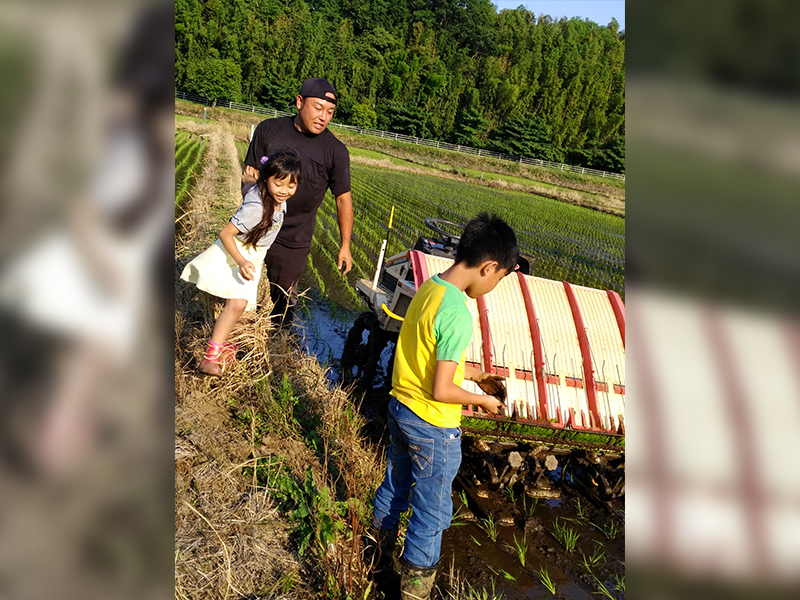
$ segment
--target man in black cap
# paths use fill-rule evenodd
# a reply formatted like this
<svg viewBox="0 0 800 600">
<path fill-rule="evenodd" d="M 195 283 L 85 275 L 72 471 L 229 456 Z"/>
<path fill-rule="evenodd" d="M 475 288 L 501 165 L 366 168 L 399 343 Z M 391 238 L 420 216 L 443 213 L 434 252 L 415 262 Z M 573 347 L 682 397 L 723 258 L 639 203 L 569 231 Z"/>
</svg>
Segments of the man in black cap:
<svg viewBox="0 0 800 600">
<path fill-rule="evenodd" d="M 336 202 L 341 244 L 336 265 L 346 273 L 353 267 L 350 246 L 353 223 L 353 212 L 350 181 L 349 153 L 345 145 L 334 136 L 327 127 L 333 115 L 338 96 L 334 87 L 324 78 L 313 78 L 304 81 L 296 98 L 297 116 L 263 120 L 256 128 L 246 156 L 242 180 L 244 191 L 255 183 L 260 165 L 276 150 L 289 147 L 297 151 L 302 161 L 301 179 L 296 192 L 287 204 L 287 210 L 282 227 L 265 260 L 273 306 L 272 315 L 282 315 L 282 322 L 290 323 L 297 298 L 297 284 L 306 264 L 315 226 L 317 210 L 323 201 L 326 190 L 330 188 Z"/>
</svg>

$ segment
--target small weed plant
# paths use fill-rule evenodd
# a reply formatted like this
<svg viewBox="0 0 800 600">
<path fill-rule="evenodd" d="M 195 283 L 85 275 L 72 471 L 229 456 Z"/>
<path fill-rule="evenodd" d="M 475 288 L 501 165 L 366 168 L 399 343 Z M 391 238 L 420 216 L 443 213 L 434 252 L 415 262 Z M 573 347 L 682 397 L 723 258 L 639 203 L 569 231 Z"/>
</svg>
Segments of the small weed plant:
<svg viewBox="0 0 800 600">
<path fill-rule="evenodd" d="M 308 468 L 302 486 L 291 477 L 282 475 L 275 478 L 273 493 L 281 502 L 281 508 L 289 514 L 290 520 L 296 523 L 292 531 L 299 539 L 299 555 L 304 556 L 308 553 L 323 555 L 335 540 L 336 534 L 344 530 L 345 524 L 343 519 L 348 507 L 348 502 L 336 502 L 332 499 L 329 489 L 325 487 L 318 489 L 314 482 L 311 468 Z"/>
</svg>

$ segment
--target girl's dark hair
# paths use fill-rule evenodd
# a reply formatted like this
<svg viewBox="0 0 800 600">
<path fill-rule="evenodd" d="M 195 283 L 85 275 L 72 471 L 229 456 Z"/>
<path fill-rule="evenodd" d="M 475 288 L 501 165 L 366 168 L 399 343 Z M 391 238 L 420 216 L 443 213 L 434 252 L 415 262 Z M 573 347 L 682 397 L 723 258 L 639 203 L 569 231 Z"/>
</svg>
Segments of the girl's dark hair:
<svg viewBox="0 0 800 600">
<path fill-rule="evenodd" d="M 519 254 L 516 237 L 511 227 L 501 218 L 482 212 L 475 218 L 468 222 L 460 238 L 456 254 L 455 263 L 464 263 L 470 267 L 476 267 L 486 260 L 495 260 L 499 263 L 497 268 L 509 270 L 515 267 Z"/>
<path fill-rule="evenodd" d="M 245 235 L 245 244 L 255 245 L 271 228 L 275 209 L 275 202 L 269 193 L 266 180 L 274 176 L 278 179 L 289 177 L 291 182 L 299 183 L 301 171 L 301 158 L 294 149 L 289 148 L 275 151 L 264 161 L 260 168 L 257 183 L 264 209 L 261 222 Z"/>
</svg>

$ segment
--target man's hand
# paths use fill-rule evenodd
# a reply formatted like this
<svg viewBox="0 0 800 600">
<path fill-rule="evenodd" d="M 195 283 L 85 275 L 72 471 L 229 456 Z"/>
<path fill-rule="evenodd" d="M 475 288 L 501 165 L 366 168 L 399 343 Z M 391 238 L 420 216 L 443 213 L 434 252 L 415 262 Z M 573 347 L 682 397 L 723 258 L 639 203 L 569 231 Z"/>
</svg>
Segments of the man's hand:
<svg viewBox="0 0 800 600">
<path fill-rule="evenodd" d="M 505 402 L 507 395 L 503 377 L 499 375 L 487 373 L 481 373 L 479 377 L 473 380 L 480 387 L 482 391 L 488 395 L 496 397 L 501 402 Z"/>
<path fill-rule="evenodd" d="M 243 197 L 256 183 L 258 175 L 258 171 L 254 168 L 248 165 L 246 165 L 242 174 L 241 181 L 241 188 Z"/>
<path fill-rule="evenodd" d="M 338 270 L 342 271 L 344 266 L 344 269 L 343 273 L 345 274 L 349 273 L 352 268 L 352 257 L 349 248 L 341 248 L 338 254 L 337 261 Z"/>
</svg>

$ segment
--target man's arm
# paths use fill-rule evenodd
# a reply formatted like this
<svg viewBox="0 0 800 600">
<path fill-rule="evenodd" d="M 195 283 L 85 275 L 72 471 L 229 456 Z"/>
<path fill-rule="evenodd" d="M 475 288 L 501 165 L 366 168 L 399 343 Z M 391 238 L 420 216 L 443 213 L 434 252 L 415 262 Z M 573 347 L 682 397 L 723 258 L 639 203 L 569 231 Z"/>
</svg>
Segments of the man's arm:
<svg viewBox="0 0 800 600">
<path fill-rule="evenodd" d="M 353 227 L 353 213 L 352 196 L 350 190 L 336 197 L 337 215 L 341 239 L 341 245 L 337 260 L 337 266 L 340 271 L 343 265 L 345 266 L 344 273 L 348 273 L 352 268 L 352 257 L 350 249 L 352 231 Z"/>
<path fill-rule="evenodd" d="M 490 395 L 481 395 L 472 393 L 455 384 L 453 380 L 458 364 L 452 361 L 437 361 L 433 384 L 432 395 L 435 400 L 443 403 L 465 405 L 470 404 L 479 406 L 491 414 L 498 414 L 505 405 L 497 397 Z"/>
<path fill-rule="evenodd" d="M 242 196 L 244 197 L 256 182 L 260 171 L 249 165 L 245 165 L 242 175 L 241 186 Z"/>
</svg>

